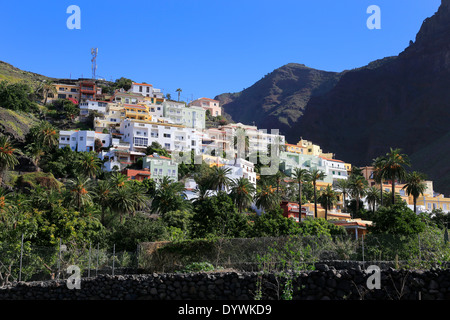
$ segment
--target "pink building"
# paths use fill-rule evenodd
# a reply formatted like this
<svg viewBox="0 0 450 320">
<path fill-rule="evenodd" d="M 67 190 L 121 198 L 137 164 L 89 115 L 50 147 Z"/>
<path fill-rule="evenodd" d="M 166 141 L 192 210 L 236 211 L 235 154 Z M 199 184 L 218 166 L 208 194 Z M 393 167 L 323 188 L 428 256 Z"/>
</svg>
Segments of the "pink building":
<svg viewBox="0 0 450 320">
<path fill-rule="evenodd" d="M 206 110 L 209 110 L 211 115 L 215 117 L 217 116 L 221 116 L 221 110 L 220 103 L 219 101 L 207 98 L 202 98 L 195 100 L 190 103 L 191 106 L 196 106 L 201 107 Z"/>
</svg>

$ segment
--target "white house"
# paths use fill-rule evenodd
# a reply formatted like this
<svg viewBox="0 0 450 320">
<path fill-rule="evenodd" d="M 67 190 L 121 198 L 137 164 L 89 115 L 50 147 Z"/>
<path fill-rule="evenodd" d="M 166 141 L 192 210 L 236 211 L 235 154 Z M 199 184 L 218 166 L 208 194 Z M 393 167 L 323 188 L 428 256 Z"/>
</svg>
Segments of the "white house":
<svg viewBox="0 0 450 320">
<path fill-rule="evenodd" d="M 87 100 L 84 102 L 79 103 L 80 112 L 80 116 L 84 117 L 88 116 L 91 111 L 97 111 L 98 113 L 105 114 L 107 110 L 108 105 L 111 104 L 110 102 L 102 101 L 91 100 Z"/>
<path fill-rule="evenodd" d="M 138 151 L 143 151 L 154 142 L 157 142 L 165 149 L 172 152 L 180 151 L 185 152 L 193 150 L 197 154 L 199 153 L 201 142 L 201 135 L 194 129 L 185 127 L 185 126 L 163 122 L 153 122 L 128 119 L 121 122 L 120 131 L 123 135 L 122 137 L 123 141 L 130 143 L 131 150 Z"/>
<path fill-rule="evenodd" d="M 319 156 L 319 165 L 323 167 L 328 178 L 332 178 L 333 180 L 342 179 L 348 179 L 348 173 L 344 162 L 340 160 L 335 159 L 331 159 L 321 156 Z"/>
<path fill-rule="evenodd" d="M 95 140 L 99 139 L 103 147 L 109 147 L 111 144 L 111 134 L 104 134 L 100 132 L 83 130 L 84 131 L 59 131 L 59 148 L 63 148 L 68 145 L 73 151 L 83 152 L 95 151 Z"/>
</svg>

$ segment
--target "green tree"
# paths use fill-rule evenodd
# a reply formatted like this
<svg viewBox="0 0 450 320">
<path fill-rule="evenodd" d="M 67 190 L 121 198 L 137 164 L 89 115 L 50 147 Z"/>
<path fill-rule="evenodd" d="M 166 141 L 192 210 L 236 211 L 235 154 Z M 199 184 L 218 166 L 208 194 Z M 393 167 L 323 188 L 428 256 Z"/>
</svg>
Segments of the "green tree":
<svg viewBox="0 0 450 320">
<path fill-rule="evenodd" d="M 361 198 L 365 195 L 368 184 L 367 180 L 361 175 L 351 175 L 349 181 L 349 185 L 350 195 L 355 199 L 356 203 L 356 210 L 355 214 L 359 215 L 360 207 L 360 202 Z"/>
<path fill-rule="evenodd" d="M 31 89 L 29 85 L 23 82 L 11 83 L 4 81 L 0 81 L 0 106 L 11 110 L 29 112 L 34 112 L 38 110 L 37 104 L 33 102 Z"/>
<path fill-rule="evenodd" d="M 254 200 L 255 200 L 255 205 L 262 210 L 266 212 L 277 208 L 280 204 L 280 198 L 275 191 L 276 189 L 272 187 L 272 185 L 268 182 L 264 181 L 258 185 L 257 184 L 257 188 Z"/>
<path fill-rule="evenodd" d="M 259 215 L 255 215 L 253 218 L 253 223 L 251 233 L 251 237 L 276 237 L 299 234 L 301 230 L 300 230 L 299 225 L 295 220 L 291 218 L 287 218 L 283 216 L 281 208 L 276 208 L 271 210 L 270 210 L 263 214 Z"/>
<path fill-rule="evenodd" d="M 218 194 L 197 202 L 194 206 L 192 221 L 192 238 L 217 237 L 223 237 L 242 238 L 247 236 L 250 228 L 247 216 L 239 213 L 230 196 L 224 192 L 218 192 Z"/>
<path fill-rule="evenodd" d="M 180 95 L 182 91 L 182 89 L 181 88 L 177 88 L 176 91 L 178 94 L 178 101 L 180 101 Z"/>
<path fill-rule="evenodd" d="M 92 186 L 92 182 L 90 178 L 82 176 L 78 176 L 74 179 L 68 180 L 66 188 L 67 188 L 68 192 L 69 199 L 69 203 L 75 205 L 80 213 L 83 208 L 92 203 L 92 194 L 91 190 Z"/>
<path fill-rule="evenodd" d="M 322 218 L 307 218 L 299 223 L 300 233 L 305 236 L 328 236 L 345 235 L 346 231 L 341 226 L 337 226 L 334 224 Z"/>
<path fill-rule="evenodd" d="M 79 158 L 76 163 L 76 166 L 79 173 L 80 174 L 90 178 L 95 179 L 97 175 L 101 174 L 102 161 L 98 157 L 96 153 L 91 151 L 92 152 L 80 152 L 79 154 Z"/>
<path fill-rule="evenodd" d="M 293 177 L 294 181 L 298 184 L 298 190 L 299 204 L 299 208 L 301 208 L 302 204 L 302 189 L 303 183 L 309 179 L 309 172 L 307 169 L 295 168 L 293 173 Z"/>
<path fill-rule="evenodd" d="M 53 148 L 58 146 L 59 142 L 59 134 L 57 128 L 47 121 L 44 120 L 39 123 L 31 128 L 29 134 L 27 135 L 27 139 L 28 143 L 37 143 L 41 145 L 45 150 L 47 152 Z"/>
<path fill-rule="evenodd" d="M 375 213 L 376 205 L 380 200 L 379 191 L 376 187 L 372 186 L 371 186 L 367 188 L 365 193 L 367 204 L 368 202 L 369 208 L 372 206 L 372 213 Z"/>
<path fill-rule="evenodd" d="M 152 219 L 143 214 L 136 214 L 136 215 L 125 220 L 126 221 L 115 226 L 114 227 L 113 231 L 109 237 L 109 241 L 110 245 L 115 244 L 116 250 L 125 251 L 130 251 L 135 252 L 139 243 L 146 242 L 151 242 L 164 240 L 168 237 L 165 225 L 161 219 Z"/>
<path fill-rule="evenodd" d="M 313 189 L 314 195 L 314 217 L 317 218 L 317 181 L 323 180 L 325 177 L 326 176 L 324 172 L 323 172 L 318 169 L 312 169 L 310 172 L 309 176 L 309 180 L 313 183 L 313 186 L 314 190 Z"/>
<path fill-rule="evenodd" d="M 180 182 L 176 182 L 165 175 L 162 180 L 159 184 L 155 192 L 152 202 L 151 207 L 152 211 L 161 215 L 162 217 L 167 212 L 185 208 L 189 204 L 185 199 L 185 189 L 184 185 Z"/>
<path fill-rule="evenodd" d="M 253 185 L 248 179 L 242 177 L 232 181 L 231 186 L 231 190 L 230 195 L 234 202 L 238 208 L 239 212 L 242 213 L 244 209 L 249 207 L 251 205 L 255 191 L 255 187 Z"/>
<path fill-rule="evenodd" d="M 426 185 L 424 181 L 427 177 L 422 173 L 415 171 L 412 172 L 407 174 L 405 179 L 406 183 L 404 187 L 401 189 L 405 189 L 406 193 L 413 196 L 414 210 L 415 213 L 417 213 L 417 198 L 424 193 L 426 189 Z"/>
<path fill-rule="evenodd" d="M 347 195 L 349 195 L 350 189 L 350 183 L 348 179 L 338 179 L 335 185 L 337 190 L 338 190 L 342 193 L 343 197 L 344 212 L 347 212 Z"/>
<path fill-rule="evenodd" d="M 19 162 L 15 154 L 16 150 L 12 145 L 8 136 L 0 136 L 0 186 L 2 185 L 3 179 L 5 173 L 8 169 L 12 168 L 19 163 Z"/>
<path fill-rule="evenodd" d="M 383 195 L 384 191 L 383 190 L 383 182 L 385 179 L 386 171 L 384 170 L 385 164 L 385 158 L 383 157 L 378 157 L 373 160 L 372 166 L 374 167 L 373 179 L 374 179 L 376 183 L 380 184 L 380 205 L 383 206 Z"/>
<path fill-rule="evenodd" d="M 337 195 L 336 190 L 335 192 L 329 184 L 325 189 L 321 190 L 320 197 L 319 195 L 318 201 L 325 210 L 325 220 L 329 219 L 328 218 L 328 210 L 332 210 L 331 209 L 336 202 L 337 200 Z"/>
<path fill-rule="evenodd" d="M 215 190 L 219 191 L 224 190 L 230 186 L 232 181 L 229 177 L 230 172 L 231 174 L 231 169 L 226 167 L 213 166 L 210 178 L 211 178 L 211 187 Z"/>
<path fill-rule="evenodd" d="M 40 144 L 40 143 L 37 142 L 29 144 L 24 148 L 26 149 L 26 153 L 31 159 L 36 168 L 36 172 L 40 172 L 40 170 L 39 163 L 43 155 L 45 155 L 44 147 Z"/>
<path fill-rule="evenodd" d="M 412 235 L 417 234 L 424 231 L 426 224 L 422 220 L 419 215 L 415 214 L 407 205 L 405 202 L 399 202 L 387 207 L 380 207 L 376 212 L 372 219 L 373 223 L 372 225 L 368 227 L 368 231 L 374 234 Z"/>
<path fill-rule="evenodd" d="M 128 91 L 131 87 L 133 83 L 133 81 L 132 80 L 127 78 L 122 77 L 120 78 L 115 80 L 114 86 L 116 89 L 120 89 L 122 88 L 126 91 Z"/>
<path fill-rule="evenodd" d="M 411 164 L 409 158 L 406 154 L 402 154 L 400 149 L 394 149 L 390 148 L 390 151 L 386 155 L 383 161 L 383 167 L 380 174 L 387 179 L 391 181 L 392 190 L 391 199 L 393 204 L 395 204 L 395 184 L 397 180 L 402 180 L 406 178 L 406 171 L 405 166 L 410 166 Z"/>
</svg>

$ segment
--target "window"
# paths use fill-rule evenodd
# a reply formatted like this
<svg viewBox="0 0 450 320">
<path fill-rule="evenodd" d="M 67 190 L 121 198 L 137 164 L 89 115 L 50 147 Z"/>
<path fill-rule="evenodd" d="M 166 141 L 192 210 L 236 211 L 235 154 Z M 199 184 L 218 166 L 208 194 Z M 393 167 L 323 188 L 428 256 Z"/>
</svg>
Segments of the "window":
<svg viewBox="0 0 450 320">
<path fill-rule="evenodd" d="M 167 149 L 170 149 L 170 144 L 169 143 L 165 143 L 164 147 Z"/>
<path fill-rule="evenodd" d="M 84 137 L 79 137 L 79 140 L 82 141 L 84 140 Z"/>
<path fill-rule="evenodd" d="M 165 133 L 164 132 L 163 137 L 168 138 L 172 137 L 171 136 L 171 134 Z"/>
<path fill-rule="evenodd" d="M 139 86 L 139 92 L 142 92 L 142 86 Z"/>
<path fill-rule="evenodd" d="M 144 147 L 148 146 L 148 138 L 143 138 L 135 137 L 134 140 L 134 145 L 137 146 L 142 146 Z"/>
</svg>

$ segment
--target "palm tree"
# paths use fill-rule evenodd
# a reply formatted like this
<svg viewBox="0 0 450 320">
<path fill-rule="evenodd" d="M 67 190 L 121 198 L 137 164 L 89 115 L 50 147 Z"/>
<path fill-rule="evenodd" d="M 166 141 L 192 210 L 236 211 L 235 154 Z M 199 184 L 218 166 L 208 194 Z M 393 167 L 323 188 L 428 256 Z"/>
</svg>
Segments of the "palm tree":
<svg viewBox="0 0 450 320">
<path fill-rule="evenodd" d="M 31 136 L 34 141 L 40 143 L 44 148 L 49 149 L 53 147 L 58 145 L 59 141 L 57 128 L 47 121 L 41 121 L 38 125 L 30 129 Z"/>
<path fill-rule="evenodd" d="M 176 91 L 178 94 L 178 101 L 180 101 L 180 95 L 182 91 L 182 89 L 181 88 L 177 88 Z"/>
<path fill-rule="evenodd" d="M 379 191 L 376 187 L 372 186 L 371 186 L 367 188 L 365 193 L 367 202 L 370 208 L 371 205 L 372 207 L 372 213 L 376 212 L 375 211 L 376 203 L 380 201 L 380 198 Z"/>
<path fill-rule="evenodd" d="M 101 222 L 104 226 L 105 224 L 105 220 L 106 210 L 110 205 L 110 203 L 112 195 L 111 185 L 110 181 L 106 180 L 99 180 L 96 185 L 94 193 L 94 198 L 96 202 L 100 205 L 101 209 Z"/>
<path fill-rule="evenodd" d="M 163 215 L 167 212 L 177 210 L 182 208 L 179 207 L 185 205 L 184 196 L 185 189 L 184 185 L 180 182 L 176 182 L 172 180 L 168 177 L 164 176 L 159 184 L 152 201 L 151 208 L 153 212 Z"/>
<path fill-rule="evenodd" d="M 210 178 L 211 178 L 211 186 L 212 188 L 217 190 L 218 191 L 224 190 L 230 186 L 232 181 L 228 176 L 231 172 L 231 168 L 225 167 L 213 166 L 212 171 Z"/>
<path fill-rule="evenodd" d="M 10 168 L 12 168 L 19 163 L 15 155 L 16 150 L 12 145 L 8 136 L 0 136 L 0 186 L 1 186 L 5 172 Z"/>
<path fill-rule="evenodd" d="M 383 182 L 386 178 L 384 176 L 386 172 L 383 170 L 385 163 L 385 158 L 383 157 L 378 157 L 374 159 L 372 164 L 374 168 L 373 177 L 375 181 L 375 182 L 380 184 L 380 204 L 383 205 Z"/>
<path fill-rule="evenodd" d="M 406 183 L 404 187 L 401 189 L 405 189 L 407 194 L 413 196 L 414 210 L 415 213 L 417 213 L 417 198 L 424 193 L 426 189 L 426 183 L 425 185 L 424 181 L 426 178 L 424 174 L 419 172 L 414 171 L 411 173 L 407 174 L 406 179 Z"/>
<path fill-rule="evenodd" d="M 309 179 L 309 172 L 307 169 L 295 168 L 293 174 L 293 178 L 296 183 L 298 183 L 298 188 L 299 204 L 299 208 L 301 212 L 302 200 L 302 188 L 303 182 Z"/>
<path fill-rule="evenodd" d="M 362 176 L 358 175 L 352 175 L 350 178 L 349 186 L 350 194 L 356 201 L 356 213 L 359 213 L 359 208 L 360 200 L 365 194 L 368 184 L 367 180 Z"/>
<path fill-rule="evenodd" d="M 263 181 L 258 187 L 254 198 L 256 206 L 264 211 L 268 211 L 274 208 L 279 205 L 279 198 L 275 191 L 275 188 L 271 187 L 273 186 L 268 183 L 269 182 Z"/>
<path fill-rule="evenodd" d="M 242 213 L 244 209 L 250 206 L 252 202 L 255 191 L 255 187 L 253 185 L 248 179 L 241 177 L 241 178 L 234 180 L 231 185 L 231 190 L 230 195 L 234 201 L 237 206 L 240 213 Z"/>
<path fill-rule="evenodd" d="M 313 184 L 314 199 L 315 217 L 316 219 L 317 217 L 317 186 L 316 188 L 317 181 L 322 180 L 326 177 L 324 176 L 326 176 L 324 172 L 318 169 L 312 169 L 309 174 L 309 182 L 310 180 Z"/>
<path fill-rule="evenodd" d="M 56 95 L 57 93 L 56 87 L 54 85 L 53 81 L 49 80 L 43 80 L 38 88 L 37 87 L 36 93 L 40 94 L 44 97 L 44 101 L 43 104 L 46 105 L 48 98 L 49 93 L 53 93 L 53 95 Z"/>
<path fill-rule="evenodd" d="M 401 154 L 401 149 L 392 149 L 391 147 L 390 152 L 387 153 L 383 162 L 383 167 L 381 171 L 381 175 L 387 179 L 391 180 L 392 190 L 391 189 L 392 195 L 392 204 L 395 204 L 395 184 L 396 180 L 402 180 L 406 178 L 406 171 L 405 166 L 410 166 L 411 164 L 409 159 L 406 154 Z"/>
<path fill-rule="evenodd" d="M 101 172 L 102 162 L 94 152 L 81 152 L 79 155 L 79 159 L 76 163 L 76 165 L 79 171 L 79 173 L 84 175 L 90 178 L 95 179 L 97 175 Z"/>
<path fill-rule="evenodd" d="M 234 148 L 237 152 L 237 158 L 246 158 L 246 156 L 249 152 L 250 146 L 249 137 L 246 133 L 246 130 L 242 128 L 237 128 L 234 135 L 233 140 Z"/>
<path fill-rule="evenodd" d="M 322 190 L 318 200 L 321 205 L 325 210 L 325 220 L 329 219 L 328 218 L 328 210 L 331 210 L 332 206 L 336 203 L 337 199 L 337 194 L 332 188 L 329 184 L 325 189 Z"/>
<path fill-rule="evenodd" d="M 82 208 L 87 205 L 92 203 L 92 199 L 90 190 L 91 188 L 91 179 L 88 177 L 78 176 L 74 179 L 68 180 L 67 185 L 67 189 L 69 192 L 70 199 L 70 203 L 74 204 L 78 209 L 81 213 Z"/>
<path fill-rule="evenodd" d="M 349 193 L 349 180 L 347 179 L 338 179 L 335 185 L 338 190 L 342 193 L 343 197 L 344 211 L 347 212 L 346 198 Z"/>
<path fill-rule="evenodd" d="M 31 159 L 35 167 L 37 172 L 40 172 L 39 162 L 40 162 L 41 157 L 45 154 L 43 146 L 38 142 L 34 142 L 29 144 L 25 147 L 27 155 L 31 157 Z"/>
</svg>

